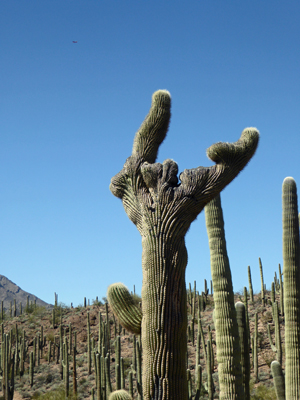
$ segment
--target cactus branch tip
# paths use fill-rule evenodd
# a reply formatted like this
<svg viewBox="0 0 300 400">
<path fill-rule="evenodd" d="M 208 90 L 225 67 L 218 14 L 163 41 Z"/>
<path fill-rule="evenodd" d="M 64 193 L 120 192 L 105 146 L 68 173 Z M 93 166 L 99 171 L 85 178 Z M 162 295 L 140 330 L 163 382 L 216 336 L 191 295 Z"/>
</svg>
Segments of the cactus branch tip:
<svg viewBox="0 0 300 400">
<path fill-rule="evenodd" d="M 155 102 L 160 102 L 169 103 L 171 99 L 171 95 L 169 91 L 165 90 L 158 90 L 154 92 L 152 96 L 152 101 Z"/>
<path fill-rule="evenodd" d="M 293 177 L 286 177 L 283 182 L 283 185 L 289 185 L 291 187 L 295 187 L 296 185 L 296 183 Z"/>
<path fill-rule="evenodd" d="M 258 145 L 260 134 L 256 128 L 252 127 L 248 127 L 243 130 L 239 140 L 233 143 L 219 142 L 214 144 L 208 148 L 206 152 L 209 159 L 210 159 L 216 163 L 227 163 L 231 161 L 235 158 L 242 158 L 246 157 L 249 161 L 255 152 Z"/>
</svg>

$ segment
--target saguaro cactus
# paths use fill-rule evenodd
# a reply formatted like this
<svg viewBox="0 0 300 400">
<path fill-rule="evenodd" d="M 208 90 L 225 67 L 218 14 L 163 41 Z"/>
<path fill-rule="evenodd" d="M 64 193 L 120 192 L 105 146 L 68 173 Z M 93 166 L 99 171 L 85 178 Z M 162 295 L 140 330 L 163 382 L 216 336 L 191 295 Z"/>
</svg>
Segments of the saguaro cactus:
<svg viewBox="0 0 300 400">
<path fill-rule="evenodd" d="M 244 390 L 241 366 L 241 349 L 239 341 L 239 332 L 236 313 L 230 267 L 227 252 L 224 225 L 223 215 L 220 195 L 217 195 L 205 208 L 205 216 L 207 232 L 209 240 L 210 253 L 211 271 L 214 289 L 214 302 L 215 308 L 214 313 L 214 317 L 216 332 L 216 339 L 220 394 L 220 400 L 238 400 L 244 398 Z"/>
<path fill-rule="evenodd" d="M 295 400 L 300 398 L 300 300 L 300 276 L 299 253 L 299 228 L 298 215 L 297 192 L 296 184 L 293 178 L 288 177 L 284 179 L 282 190 L 283 228 L 283 253 L 284 293 L 285 327 L 285 352 L 286 356 L 285 371 L 286 400 Z"/>
<path fill-rule="evenodd" d="M 178 166 L 173 160 L 167 159 L 162 164 L 155 163 L 159 146 L 163 141 L 169 127 L 171 99 L 169 92 L 162 90 L 154 93 L 150 111 L 134 138 L 132 154 L 126 161 L 122 170 L 112 178 L 110 188 L 113 194 L 122 200 L 124 208 L 130 219 L 137 227 L 142 237 L 143 252 L 142 257 L 143 278 L 142 295 L 142 330 L 141 334 L 143 351 L 143 394 L 145 400 L 154 399 L 186 399 L 188 395 L 185 364 L 187 319 L 185 273 L 187 262 L 187 254 L 184 238 L 190 225 L 208 202 L 236 177 L 252 157 L 257 147 L 259 135 L 255 128 L 246 128 L 236 143 L 216 143 L 207 150 L 207 156 L 217 164 L 208 168 L 201 167 L 183 171 L 177 178 Z"/>
</svg>

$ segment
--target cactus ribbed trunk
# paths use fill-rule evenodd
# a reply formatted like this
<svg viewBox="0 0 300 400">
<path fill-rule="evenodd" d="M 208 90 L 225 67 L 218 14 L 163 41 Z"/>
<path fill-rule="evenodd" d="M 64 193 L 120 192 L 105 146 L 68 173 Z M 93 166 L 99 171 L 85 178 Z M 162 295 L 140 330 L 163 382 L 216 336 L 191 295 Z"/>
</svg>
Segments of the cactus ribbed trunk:
<svg viewBox="0 0 300 400">
<path fill-rule="evenodd" d="M 241 367 L 241 351 L 239 341 L 239 335 L 231 276 L 231 272 L 227 253 L 223 217 L 220 195 L 217 195 L 205 208 L 206 225 L 209 241 L 211 265 L 211 271 L 214 290 L 215 320 L 217 355 L 220 392 L 219 398 L 222 400 L 240 400 L 244 399 L 244 392 Z"/>
<path fill-rule="evenodd" d="M 285 352 L 286 356 L 285 371 L 286 400 L 300 400 L 300 276 L 299 253 L 299 227 L 298 216 L 297 193 L 296 183 L 293 178 L 285 178 L 282 189 L 283 221 L 283 253 L 284 293 L 285 331 Z"/>
<path fill-rule="evenodd" d="M 150 235 L 142 239 L 143 253 L 142 261 L 143 271 L 142 304 L 143 315 L 142 326 L 143 368 L 143 391 L 145 399 L 156 398 L 161 398 L 158 393 L 168 393 L 168 399 L 185 399 L 187 391 L 186 364 L 187 340 L 186 341 L 187 318 L 185 272 L 187 261 L 187 254 L 183 238 L 177 238 L 157 228 L 156 235 Z M 166 243 L 162 239 L 169 237 L 173 239 Z"/>
</svg>

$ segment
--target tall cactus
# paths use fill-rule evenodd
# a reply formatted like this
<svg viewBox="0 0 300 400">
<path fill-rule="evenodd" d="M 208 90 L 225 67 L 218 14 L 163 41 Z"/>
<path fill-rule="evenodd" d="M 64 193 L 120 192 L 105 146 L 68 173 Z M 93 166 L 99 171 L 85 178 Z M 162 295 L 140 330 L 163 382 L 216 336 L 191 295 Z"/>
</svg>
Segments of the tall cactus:
<svg viewBox="0 0 300 400">
<path fill-rule="evenodd" d="M 262 265 L 261 258 L 259 258 L 259 265 L 261 281 L 261 297 L 262 305 L 265 306 L 265 294 L 264 283 L 263 270 Z"/>
<path fill-rule="evenodd" d="M 143 252 L 142 257 L 143 278 L 142 295 L 142 344 L 144 352 L 143 359 L 143 389 L 144 399 L 186 399 L 188 395 L 185 364 L 187 319 L 185 273 L 187 262 L 187 254 L 184 237 L 190 226 L 207 203 L 232 181 L 250 160 L 256 149 L 259 137 L 258 131 L 253 128 L 245 129 L 237 143 L 218 143 L 207 149 L 207 156 L 217 164 L 208 168 L 201 167 L 183 171 L 177 180 L 178 166 L 173 160 L 167 159 L 162 164 L 155 163 L 159 147 L 167 133 L 170 117 L 171 98 L 169 92 L 162 90 L 154 93 L 150 112 L 135 136 L 132 153 L 126 161 L 122 170 L 112 178 L 110 188 L 113 194 L 122 200 L 124 208 L 130 219 L 137 227 L 142 237 Z"/>
<path fill-rule="evenodd" d="M 244 391 L 241 367 L 241 350 L 239 340 L 239 333 L 234 300 L 234 296 L 229 261 L 227 253 L 223 217 L 220 195 L 217 195 L 205 208 L 205 215 L 210 251 L 211 269 L 214 291 L 215 319 L 216 342 L 220 392 L 220 400 L 240 399 L 244 399 Z"/>
<path fill-rule="evenodd" d="M 235 304 L 237 315 L 237 321 L 238 325 L 240 342 L 241 352 L 241 363 L 243 380 L 244 392 L 245 400 L 250 400 L 250 386 L 249 388 L 250 380 L 250 366 L 249 343 L 249 339 L 248 324 L 246 316 L 246 306 L 242 302 L 238 302 Z"/>
<path fill-rule="evenodd" d="M 299 230 L 298 215 L 297 192 L 296 184 L 293 178 L 288 177 L 283 180 L 282 193 L 283 221 L 283 263 L 284 285 L 284 301 L 285 323 L 285 350 L 286 356 L 285 373 L 286 400 L 295 400 L 300 398 L 300 276 L 299 253 Z"/>
</svg>

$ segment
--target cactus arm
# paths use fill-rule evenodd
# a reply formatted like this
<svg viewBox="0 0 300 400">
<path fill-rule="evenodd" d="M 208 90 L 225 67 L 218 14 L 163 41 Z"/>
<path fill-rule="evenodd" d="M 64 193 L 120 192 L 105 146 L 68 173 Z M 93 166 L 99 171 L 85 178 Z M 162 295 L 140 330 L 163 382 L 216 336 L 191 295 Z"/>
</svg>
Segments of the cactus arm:
<svg viewBox="0 0 300 400">
<path fill-rule="evenodd" d="M 138 228 L 141 222 L 140 196 L 144 197 L 144 201 L 148 191 L 140 173 L 142 164 L 154 163 L 158 153 L 158 149 L 165 137 L 169 126 L 170 116 L 171 98 L 169 92 L 161 90 L 154 93 L 152 97 L 152 104 L 148 115 L 135 136 L 133 146 L 132 155 L 126 161 L 122 170 L 112 178 L 110 186 L 111 192 L 117 197 L 122 199 L 124 208 L 130 219 Z M 148 182 L 151 178 L 148 171 Z"/>
<path fill-rule="evenodd" d="M 132 156 L 150 163 L 154 163 L 157 157 L 159 147 L 166 136 L 168 130 L 171 113 L 170 114 L 171 101 L 171 97 L 169 92 L 165 90 L 161 90 L 154 93 L 152 97 L 152 104 L 149 113 L 135 136 L 133 145 Z"/>
<path fill-rule="evenodd" d="M 116 283 L 109 286 L 107 293 L 108 302 L 112 308 L 113 312 L 117 317 L 120 323 L 124 328 L 133 333 L 138 335 L 141 333 L 142 311 L 134 302 L 131 295 L 125 285 L 121 283 Z"/>
<path fill-rule="evenodd" d="M 221 142 L 214 144 L 207 149 L 207 154 L 210 159 L 216 163 L 214 166 L 208 168 L 200 167 L 194 169 L 184 170 L 179 177 L 181 184 L 177 190 L 182 197 L 189 198 L 190 202 L 189 215 L 194 208 L 196 214 L 202 211 L 203 207 L 227 186 L 239 173 L 247 164 L 256 151 L 259 139 L 259 133 L 257 129 L 253 128 L 246 128 L 243 131 L 239 140 L 233 143 L 223 143 Z"/>
</svg>

